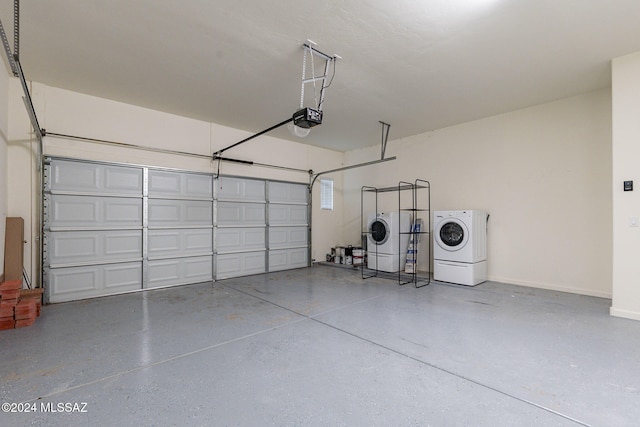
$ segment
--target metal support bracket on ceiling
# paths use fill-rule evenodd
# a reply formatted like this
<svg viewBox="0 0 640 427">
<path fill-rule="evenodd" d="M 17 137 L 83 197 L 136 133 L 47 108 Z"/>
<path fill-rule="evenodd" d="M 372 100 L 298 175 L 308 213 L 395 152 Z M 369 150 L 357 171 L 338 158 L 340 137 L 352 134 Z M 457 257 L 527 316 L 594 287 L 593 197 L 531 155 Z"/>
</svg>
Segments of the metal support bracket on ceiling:
<svg viewBox="0 0 640 427">
<path fill-rule="evenodd" d="M 342 57 L 335 54 L 332 56 L 326 54 L 318 50 L 314 46 L 318 44 L 308 39 L 303 45 L 304 50 L 301 89 L 300 108 L 304 108 L 305 85 L 310 84 L 314 84 L 314 97 L 316 110 L 322 112 L 325 94 L 325 89 L 329 87 L 331 83 L 325 84 L 328 78 L 330 65 L 332 62 L 334 65 L 334 71 L 333 75 L 335 75 L 335 62 Z M 324 73 L 319 76 L 315 76 L 315 70 L 314 57 L 317 57 L 325 61 L 324 66 Z M 311 78 L 307 78 L 307 57 L 309 53 L 311 61 Z M 319 81 L 321 85 L 319 100 L 316 98 L 315 83 Z"/>
<path fill-rule="evenodd" d="M 384 123 L 386 122 L 379 121 L 380 124 L 381 122 L 382 128 L 381 149 L 381 159 L 384 159 L 385 153 L 387 146 L 388 139 L 390 127 L 390 124 Z"/>
</svg>

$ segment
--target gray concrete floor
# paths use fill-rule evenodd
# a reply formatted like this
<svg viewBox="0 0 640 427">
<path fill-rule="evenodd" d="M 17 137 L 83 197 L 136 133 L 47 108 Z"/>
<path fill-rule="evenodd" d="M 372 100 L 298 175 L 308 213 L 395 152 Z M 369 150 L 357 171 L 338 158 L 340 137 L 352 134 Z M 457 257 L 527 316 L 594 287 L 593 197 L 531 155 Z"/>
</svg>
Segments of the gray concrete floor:
<svg viewBox="0 0 640 427">
<path fill-rule="evenodd" d="M 640 419 L 640 323 L 608 316 L 610 300 L 488 282 L 473 288 L 435 283 L 419 290 L 379 278 L 362 280 L 359 271 L 327 266 L 311 268 L 48 306 L 33 327 L 0 332 L 0 401 L 13 403 L 27 402 L 32 413 L 0 413 L 0 426 L 38 425 L 184 425 L 443 426 L 562 426 L 566 425 L 637 426 Z M 67 413 L 66 409 L 87 411 Z"/>
</svg>

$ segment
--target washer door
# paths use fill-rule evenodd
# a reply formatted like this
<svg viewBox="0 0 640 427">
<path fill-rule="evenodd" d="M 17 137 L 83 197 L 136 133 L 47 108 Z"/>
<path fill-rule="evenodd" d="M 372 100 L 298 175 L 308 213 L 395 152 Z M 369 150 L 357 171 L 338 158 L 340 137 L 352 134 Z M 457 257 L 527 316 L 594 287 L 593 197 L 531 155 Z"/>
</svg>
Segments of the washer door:
<svg viewBox="0 0 640 427">
<path fill-rule="evenodd" d="M 469 233 L 465 223 L 455 218 L 447 218 L 437 225 L 435 232 L 436 241 L 441 248 L 447 251 L 454 252 L 464 248 L 469 238 Z"/>
<path fill-rule="evenodd" d="M 368 232 L 368 238 L 370 243 L 374 245 L 381 245 L 385 243 L 389 238 L 390 234 L 390 230 L 389 225 L 384 219 L 378 217 L 369 223 Z"/>
</svg>

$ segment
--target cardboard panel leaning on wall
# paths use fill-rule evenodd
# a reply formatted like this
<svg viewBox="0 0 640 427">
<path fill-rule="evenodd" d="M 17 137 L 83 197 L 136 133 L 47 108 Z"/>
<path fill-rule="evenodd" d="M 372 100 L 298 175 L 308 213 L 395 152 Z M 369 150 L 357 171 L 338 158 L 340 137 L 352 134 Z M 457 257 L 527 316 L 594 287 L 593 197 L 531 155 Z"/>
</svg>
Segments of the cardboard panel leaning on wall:
<svg viewBox="0 0 640 427">
<path fill-rule="evenodd" d="M 394 185 L 400 180 L 411 181 L 420 177 L 431 181 L 432 210 L 485 209 L 491 214 L 488 231 L 488 272 L 490 280 L 605 297 L 611 296 L 611 166 L 611 140 L 610 91 L 606 89 L 390 142 L 387 150 L 388 156 L 396 155 L 398 160 L 367 168 L 346 172 L 345 224 L 359 223 L 360 208 L 358 195 L 361 185 L 383 186 Z M 346 153 L 347 163 L 355 163 L 375 158 L 378 147 Z M 345 233 L 353 233 L 351 226 Z"/>
<path fill-rule="evenodd" d="M 4 280 L 11 281 L 18 280 L 22 281 L 23 276 L 24 256 L 24 222 L 23 218 L 17 217 L 7 217 L 6 222 L 4 248 Z"/>
</svg>

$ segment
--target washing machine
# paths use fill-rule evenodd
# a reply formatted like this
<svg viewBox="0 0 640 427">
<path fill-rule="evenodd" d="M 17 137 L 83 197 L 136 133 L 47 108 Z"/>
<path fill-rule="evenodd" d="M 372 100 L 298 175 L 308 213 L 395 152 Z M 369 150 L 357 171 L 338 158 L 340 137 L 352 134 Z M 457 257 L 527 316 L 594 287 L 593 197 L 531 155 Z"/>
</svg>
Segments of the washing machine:
<svg viewBox="0 0 640 427">
<path fill-rule="evenodd" d="M 433 252 L 434 262 L 434 280 L 472 286 L 486 281 L 487 247 L 487 226 L 488 214 L 481 210 L 458 210 L 454 211 L 434 211 L 434 226 L 433 230 L 434 238 Z"/>
<path fill-rule="evenodd" d="M 388 272 L 397 272 L 405 265 L 409 239 L 409 235 L 411 224 L 411 215 L 406 212 L 393 212 L 389 213 L 384 213 L 370 214 L 368 217 L 367 228 L 368 251 L 367 264 L 367 268 Z"/>
</svg>

